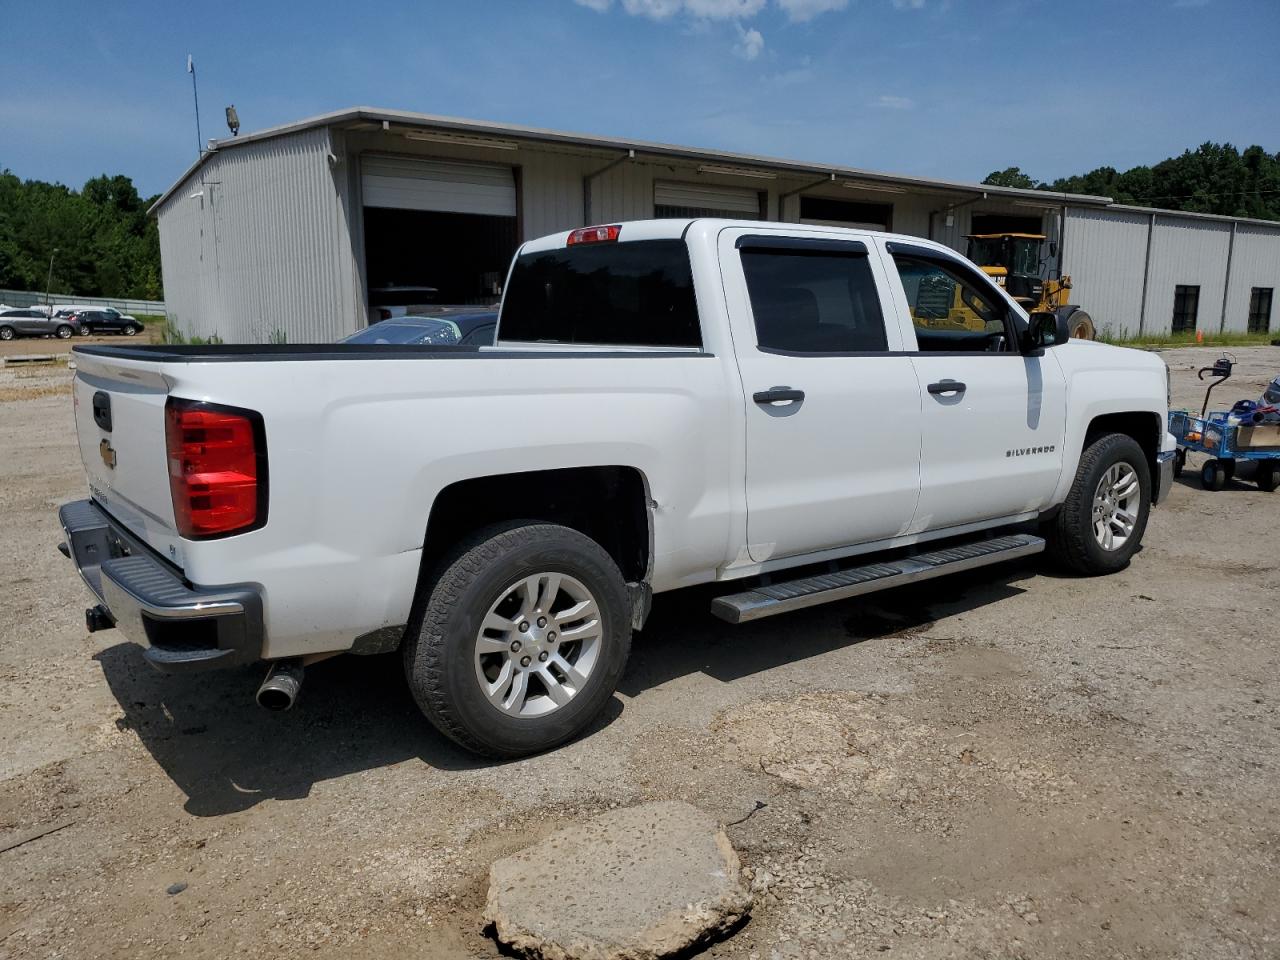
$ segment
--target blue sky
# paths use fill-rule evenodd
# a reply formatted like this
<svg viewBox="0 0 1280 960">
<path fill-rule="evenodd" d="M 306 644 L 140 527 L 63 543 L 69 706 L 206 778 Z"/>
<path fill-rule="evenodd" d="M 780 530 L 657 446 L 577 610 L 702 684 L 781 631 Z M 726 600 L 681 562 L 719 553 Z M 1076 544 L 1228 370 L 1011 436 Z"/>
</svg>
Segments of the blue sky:
<svg viewBox="0 0 1280 960">
<path fill-rule="evenodd" d="M 549 0 L 445 2 L 177 3 L 0 0 L 7 50 L 0 62 L 0 164 L 23 176 L 80 185 L 96 173 L 126 173 L 149 195 L 168 186 L 195 156 L 196 142 L 186 54 L 196 57 L 204 137 L 226 135 L 222 107 L 234 102 L 246 131 L 348 106 L 369 105 L 647 139 L 956 179 L 980 179 L 993 169 L 1016 165 L 1044 180 L 1108 164 L 1121 168 L 1157 160 L 1207 140 L 1280 147 L 1280 0 Z"/>
</svg>

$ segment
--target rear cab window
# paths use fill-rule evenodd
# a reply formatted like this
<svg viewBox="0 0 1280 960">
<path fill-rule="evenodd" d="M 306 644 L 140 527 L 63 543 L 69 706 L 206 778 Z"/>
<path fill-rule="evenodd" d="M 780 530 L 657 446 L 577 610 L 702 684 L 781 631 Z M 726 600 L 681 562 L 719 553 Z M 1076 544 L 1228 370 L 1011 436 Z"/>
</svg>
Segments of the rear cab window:
<svg viewBox="0 0 1280 960">
<path fill-rule="evenodd" d="M 701 348 L 702 342 L 688 249 L 681 239 L 651 239 L 588 243 L 521 254 L 514 263 L 503 300 L 498 327 L 500 341 L 663 348 Z"/>
<path fill-rule="evenodd" d="M 865 246 L 860 243 L 752 240 L 746 237 L 740 244 L 740 256 L 754 320 L 758 348 L 763 351 L 797 355 L 820 355 L 885 352 L 888 348 L 885 322 Z"/>
</svg>

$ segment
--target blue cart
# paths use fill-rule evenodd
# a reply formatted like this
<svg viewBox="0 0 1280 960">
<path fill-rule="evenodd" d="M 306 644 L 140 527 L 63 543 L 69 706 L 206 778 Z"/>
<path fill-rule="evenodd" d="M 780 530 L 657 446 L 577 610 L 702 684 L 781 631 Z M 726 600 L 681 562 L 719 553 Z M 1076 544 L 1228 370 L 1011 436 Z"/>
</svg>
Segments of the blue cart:
<svg viewBox="0 0 1280 960">
<path fill-rule="evenodd" d="M 1199 417 L 1185 410 L 1169 411 L 1169 429 L 1178 443 L 1174 464 L 1174 472 L 1177 477 L 1183 472 L 1188 450 L 1202 453 L 1208 457 L 1201 470 L 1201 481 L 1206 490 L 1220 491 L 1235 475 L 1237 465 L 1242 461 L 1250 461 L 1256 464 L 1255 482 L 1262 491 L 1274 491 L 1280 483 L 1280 424 L 1231 423 L 1227 411 L 1207 412 L 1209 395 L 1216 386 L 1230 377 L 1234 361 L 1225 356 L 1210 367 L 1200 369 L 1198 376 L 1203 381 L 1207 372 L 1214 380 L 1206 391 L 1205 402 Z"/>
</svg>

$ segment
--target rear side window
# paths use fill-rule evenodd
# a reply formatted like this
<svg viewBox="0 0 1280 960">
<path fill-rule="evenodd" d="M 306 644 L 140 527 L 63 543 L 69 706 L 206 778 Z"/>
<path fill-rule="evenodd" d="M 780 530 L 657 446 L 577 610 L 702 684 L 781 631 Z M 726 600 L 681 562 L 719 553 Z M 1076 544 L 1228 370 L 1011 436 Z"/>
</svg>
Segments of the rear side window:
<svg viewBox="0 0 1280 960">
<path fill-rule="evenodd" d="M 886 328 L 868 259 L 864 253 L 756 248 L 741 249 L 741 259 L 749 293 L 760 348 L 788 353 L 816 354 L 882 352 L 887 350 Z"/>
<path fill-rule="evenodd" d="M 588 244 L 522 255 L 515 262 L 505 295 L 499 322 L 500 338 L 505 341 L 514 341 L 662 347 L 701 347 L 701 338 L 687 247 L 683 241 L 674 239 Z"/>
</svg>

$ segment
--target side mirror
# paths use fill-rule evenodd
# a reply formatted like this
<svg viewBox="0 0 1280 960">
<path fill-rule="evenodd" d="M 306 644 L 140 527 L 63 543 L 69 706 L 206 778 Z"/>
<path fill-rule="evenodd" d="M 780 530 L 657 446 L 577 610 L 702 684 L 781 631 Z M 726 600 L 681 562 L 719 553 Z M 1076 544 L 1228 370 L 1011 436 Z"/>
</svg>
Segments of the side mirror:
<svg viewBox="0 0 1280 960">
<path fill-rule="evenodd" d="M 1066 343 L 1070 336 L 1070 330 L 1067 317 L 1054 312 L 1040 311 L 1031 313 L 1026 339 L 1027 352 L 1036 351 Z"/>
</svg>

